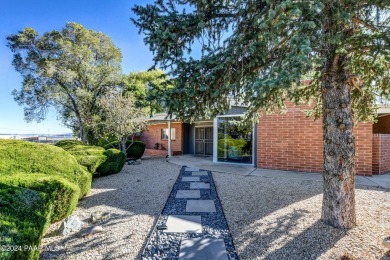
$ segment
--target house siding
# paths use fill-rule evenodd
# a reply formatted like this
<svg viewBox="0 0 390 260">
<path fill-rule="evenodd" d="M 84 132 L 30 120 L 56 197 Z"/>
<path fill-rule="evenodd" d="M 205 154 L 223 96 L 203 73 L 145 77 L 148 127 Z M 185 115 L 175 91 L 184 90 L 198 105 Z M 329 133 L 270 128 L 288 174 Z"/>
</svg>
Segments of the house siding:
<svg viewBox="0 0 390 260">
<path fill-rule="evenodd" d="M 373 173 L 376 174 L 381 174 L 390 173 L 390 134 L 373 134 L 372 144 L 373 150 L 373 157 L 372 164 Z"/>
<path fill-rule="evenodd" d="M 290 103 L 286 103 L 288 110 L 286 114 L 272 114 L 261 117 L 257 126 L 257 168 L 267 168 L 307 172 L 322 172 L 323 166 L 322 120 L 313 121 L 315 119 L 306 117 L 302 110 L 310 108 L 307 105 L 295 106 Z M 356 148 L 356 166 L 357 174 L 362 175 L 372 175 L 372 124 L 361 123 L 354 127 L 354 132 Z"/>
<path fill-rule="evenodd" d="M 168 140 L 161 140 L 161 129 L 168 128 L 168 123 L 159 123 L 157 124 L 152 124 L 148 125 L 146 129 L 140 139 L 146 144 L 146 149 L 154 149 L 156 143 L 162 144 L 166 151 L 168 148 Z M 171 147 L 173 155 L 178 155 L 183 153 L 183 124 L 180 122 L 172 122 L 170 127 L 175 129 L 175 139 L 171 143 L 172 147 Z M 159 149 L 161 151 L 161 144 Z"/>
<path fill-rule="evenodd" d="M 390 134 L 390 115 L 386 115 L 388 116 L 383 116 L 378 118 L 376 123 L 373 124 L 373 133 L 376 134 Z"/>
</svg>

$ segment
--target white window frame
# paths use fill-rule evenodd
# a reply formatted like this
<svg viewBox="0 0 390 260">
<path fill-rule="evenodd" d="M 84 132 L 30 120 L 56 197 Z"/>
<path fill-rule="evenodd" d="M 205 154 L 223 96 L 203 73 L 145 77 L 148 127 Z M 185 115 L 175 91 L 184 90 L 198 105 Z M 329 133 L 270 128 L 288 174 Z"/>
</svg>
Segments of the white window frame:
<svg viewBox="0 0 390 260">
<path fill-rule="evenodd" d="M 161 128 L 161 130 L 160 134 L 161 140 L 168 140 L 169 138 L 168 134 L 166 133 L 169 133 L 169 128 Z M 175 140 L 175 128 L 171 128 L 171 140 Z M 163 138 L 163 135 L 167 136 L 165 137 L 167 138 Z"/>
</svg>

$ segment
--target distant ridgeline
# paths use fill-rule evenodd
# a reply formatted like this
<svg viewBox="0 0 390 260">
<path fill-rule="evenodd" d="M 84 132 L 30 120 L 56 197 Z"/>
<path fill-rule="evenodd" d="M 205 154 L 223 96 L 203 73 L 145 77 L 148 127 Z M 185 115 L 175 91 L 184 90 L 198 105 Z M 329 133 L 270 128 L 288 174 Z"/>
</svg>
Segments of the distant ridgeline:
<svg viewBox="0 0 390 260">
<path fill-rule="evenodd" d="M 18 134 L 0 133 L 0 139 L 7 139 L 22 140 L 34 142 L 51 143 L 55 143 L 62 140 L 69 139 L 76 139 L 76 137 L 74 137 L 72 133 L 60 134 L 32 134 Z"/>
</svg>

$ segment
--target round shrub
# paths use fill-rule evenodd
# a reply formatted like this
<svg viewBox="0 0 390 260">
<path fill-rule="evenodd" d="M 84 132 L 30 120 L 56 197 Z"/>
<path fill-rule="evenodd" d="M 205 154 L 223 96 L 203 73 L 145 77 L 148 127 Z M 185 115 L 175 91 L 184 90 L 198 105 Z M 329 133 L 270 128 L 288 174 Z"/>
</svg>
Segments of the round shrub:
<svg viewBox="0 0 390 260">
<path fill-rule="evenodd" d="M 104 154 L 107 158 L 105 162 L 100 165 L 98 169 L 98 172 L 103 175 L 113 174 L 117 173 L 121 171 L 125 163 L 126 159 L 126 157 L 124 153 L 117 149 L 107 149 L 109 150 L 105 150 Z"/>
<path fill-rule="evenodd" d="M 66 150 L 67 150 L 77 145 L 85 145 L 84 143 L 78 140 L 70 139 L 66 140 L 64 140 L 58 141 L 55 145 L 55 146 L 60 147 Z"/>
<path fill-rule="evenodd" d="M 9 259 L 38 259 L 39 254 L 39 250 L 29 250 L 23 247 L 26 245 L 36 247 L 40 247 L 41 239 L 46 229 L 50 222 L 51 207 L 47 202 L 47 194 L 33 190 L 20 187 L 16 187 L 2 183 L 0 183 L 0 237 L 2 238 L 0 241 L 0 245 L 5 247 L 20 246 L 20 250 L 14 251 L 0 250 L 0 259 L 8 260 Z"/>
<path fill-rule="evenodd" d="M 122 152 L 116 149 L 111 149 L 105 150 L 104 148 L 96 146 L 92 146 L 81 143 L 78 141 L 74 142 L 73 140 L 65 140 L 57 143 L 58 146 L 61 147 L 74 156 L 80 164 L 86 167 L 92 174 L 96 172 L 102 175 L 114 174 L 120 172 L 124 165 L 126 157 Z"/>
<path fill-rule="evenodd" d="M 65 179 L 57 176 L 50 176 L 43 174 L 17 174 L 10 176 L 1 178 L 1 183 L 11 185 L 17 187 L 26 188 L 37 191 L 47 194 L 47 203 L 52 207 L 53 211 L 51 215 L 51 222 L 55 222 L 60 220 L 68 216 L 72 213 L 76 206 L 80 195 L 80 188 L 76 185 Z"/>
<path fill-rule="evenodd" d="M 56 143 L 55 145 L 62 148 L 73 155 L 76 159 L 80 165 L 85 166 L 90 173 L 94 174 L 100 165 L 106 161 L 106 156 L 104 155 L 105 149 L 101 147 L 88 145 L 76 140 L 64 140 Z"/>
<path fill-rule="evenodd" d="M 144 142 L 140 141 L 134 141 L 128 140 L 126 143 L 126 147 L 128 148 L 126 154 L 127 152 L 127 158 L 136 159 L 140 159 L 143 155 L 145 151 L 146 147 L 146 145 Z M 114 147 L 118 149 L 119 148 L 119 144 L 116 140 L 116 142 L 113 142 L 104 146 L 105 149 L 113 148 Z"/>
<path fill-rule="evenodd" d="M 140 159 L 143 155 L 145 151 L 146 145 L 144 142 L 140 141 L 128 141 L 126 144 L 128 148 L 127 151 L 127 157 L 129 158 Z"/>
<path fill-rule="evenodd" d="M 77 184 L 80 189 L 79 199 L 89 192 L 91 186 L 92 176 L 84 168 L 80 166 L 75 158 L 63 149 L 52 145 L 44 144 L 40 144 L 29 142 L 14 140 L 0 140 L 0 178 L 4 176 L 9 176 L 17 174 L 34 174 L 36 173 L 65 178 L 67 180 L 72 183 Z"/>
</svg>

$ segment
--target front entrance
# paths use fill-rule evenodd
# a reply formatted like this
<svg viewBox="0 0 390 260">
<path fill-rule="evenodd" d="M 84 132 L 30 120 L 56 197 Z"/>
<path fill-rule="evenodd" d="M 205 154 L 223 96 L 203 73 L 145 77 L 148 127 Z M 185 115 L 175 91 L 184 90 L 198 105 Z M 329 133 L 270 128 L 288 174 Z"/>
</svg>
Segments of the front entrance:
<svg viewBox="0 0 390 260">
<path fill-rule="evenodd" d="M 213 155 L 213 127 L 195 127 L 195 154 L 198 155 Z"/>
</svg>

